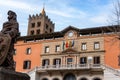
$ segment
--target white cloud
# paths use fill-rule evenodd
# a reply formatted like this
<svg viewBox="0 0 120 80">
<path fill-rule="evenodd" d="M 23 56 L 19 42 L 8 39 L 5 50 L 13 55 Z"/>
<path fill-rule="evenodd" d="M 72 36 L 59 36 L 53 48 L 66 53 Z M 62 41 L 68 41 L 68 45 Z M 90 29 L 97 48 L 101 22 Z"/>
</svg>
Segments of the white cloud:
<svg viewBox="0 0 120 80">
<path fill-rule="evenodd" d="M 15 1 L 11 0 L 3 0 L 5 1 L 0 0 L 0 5 L 3 6 L 13 7 L 16 8 L 29 9 L 31 8 L 30 5 L 27 4 L 23 2 L 17 1 L 13 0 Z"/>
<path fill-rule="evenodd" d="M 79 5 L 77 6 L 73 6 L 70 4 L 75 4 L 73 5 L 77 4 L 72 2 L 74 2 L 74 0 L 68 1 L 70 0 L 57 0 L 59 1 L 53 0 L 46 0 L 46 4 L 45 9 L 47 14 L 52 21 L 57 25 L 56 28 L 60 30 L 62 26 L 62 29 L 68 25 L 86 26 L 87 27 L 102 24 L 104 25 L 105 24 L 107 20 L 109 15 L 110 9 L 112 9 L 112 3 L 108 3 L 105 5 L 100 5 L 88 7 Z M 27 22 L 29 14 L 34 15 L 37 13 L 39 14 L 42 11 L 39 11 L 43 8 L 43 4 L 44 0 L 36 1 L 38 0 L 31 0 L 33 1 L 26 0 L 28 1 L 20 0 L 0 0 L 0 10 L 1 8 L 0 15 L 0 20 L 5 21 L 6 17 L 5 15 L 4 17 L 2 16 L 7 14 L 6 13 L 9 8 L 16 12 L 18 16 L 18 21 L 20 25 L 20 30 L 23 35 L 24 35 L 27 30 L 27 26 L 28 24 Z M 91 2 L 95 3 L 98 1 L 96 0 L 94 0 Z M 80 3 L 83 5 L 84 2 Z M 4 20 L 2 19 L 1 18 L 1 17 L 4 18 Z M 0 22 L 1 25 L 3 23 L 1 22 Z M 90 3 L 90 0 L 88 0 L 89 1 Z"/>
</svg>

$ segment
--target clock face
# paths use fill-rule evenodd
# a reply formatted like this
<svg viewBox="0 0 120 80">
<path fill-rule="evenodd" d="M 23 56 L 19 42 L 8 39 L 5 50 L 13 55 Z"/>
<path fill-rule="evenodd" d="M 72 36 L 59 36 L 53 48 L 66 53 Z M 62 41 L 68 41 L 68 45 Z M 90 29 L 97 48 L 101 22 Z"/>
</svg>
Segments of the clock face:
<svg viewBox="0 0 120 80">
<path fill-rule="evenodd" d="M 74 33 L 72 31 L 67 34 L 69 35 L 67 36 L 72 37 Z"/>
</svg>

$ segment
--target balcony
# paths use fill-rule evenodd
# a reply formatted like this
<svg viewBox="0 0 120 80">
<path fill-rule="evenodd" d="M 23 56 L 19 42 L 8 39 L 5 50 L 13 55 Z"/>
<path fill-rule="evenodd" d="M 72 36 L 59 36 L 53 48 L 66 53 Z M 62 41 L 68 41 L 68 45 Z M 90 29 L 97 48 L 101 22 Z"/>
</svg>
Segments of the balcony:
<svg viewBox="0 0 120 80">
<path fill-rule="evenodd" d="M 102 68 L 101 64 L 72 64 L 68 65 L 50 65 L 38 67 L 35 68 L 35 70 L 39 72 L 47 71 L 51 71 L 55 70 L 53 71 L 58 70 L 56 71 L 60 70 L 58 71 L 63 70 L 79 70 L 92 69 L 101 69 L 99 68 L 103 69 Z"/>
</svg>

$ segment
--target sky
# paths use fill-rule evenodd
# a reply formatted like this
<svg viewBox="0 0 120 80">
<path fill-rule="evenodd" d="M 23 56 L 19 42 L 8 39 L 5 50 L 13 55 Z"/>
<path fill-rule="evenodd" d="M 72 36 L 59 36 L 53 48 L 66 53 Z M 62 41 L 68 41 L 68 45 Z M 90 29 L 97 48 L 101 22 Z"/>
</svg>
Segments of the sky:
<svg viewBox="0 0 120 80">
<path fill-rule="evenodd" d="M 110 25 L 109 21 L 111 16 L 113 12 L 113 4 L 115 0 L 0 0 L 0 31 L 2 28 L 3 23 L 7 21 L 7 14 L 8 10 L 12 10 L 12 11 L 16 12 L 17 16 L 17 20 L 19 23 L 19 29 L 21 33 L 21 36 L 25 36 L 27 35 L 28 21 L 29 15 L 33 15 L 40 14 L 44 5 L 46 13 L 53 23 L 55 23 L 55 31 L 60 31 L 69 26 L 70 25 L 76 27 L 80 29 L 93 27 L 97 27 Z"/>
</svg>

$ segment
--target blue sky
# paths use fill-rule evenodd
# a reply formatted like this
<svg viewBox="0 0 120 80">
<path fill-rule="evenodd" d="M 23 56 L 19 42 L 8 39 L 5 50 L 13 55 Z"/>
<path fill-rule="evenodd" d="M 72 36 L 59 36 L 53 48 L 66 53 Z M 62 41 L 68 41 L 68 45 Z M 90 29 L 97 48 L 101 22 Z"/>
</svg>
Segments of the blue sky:
<svg viewBox="0 0 120 80">
<path fill-rule="evenodd" d="M 112 16 L 113 6 L 113 1 L 116 1 L 114 0 L 0 0 L 0 29 L 2 29 L 2 26 L 3 22 L 7 21 L 7 12 L 8 10 L 12 10 L 16 12 L 17 14 L 17 18 L 19 23 L 20 31 L 22 36 L 27 35 L 28 19 L 29 15 L 38 14 L 40 13 L 43 7 L 43 3 L 45 3 L 45 9 L 46 13 L 49 17 L 55 24 L 55 31 L 59 31 L 62 30 L 70 25 L 71 25 L 78 28 L 85 28 L 94 27 L 105 26 L 109 25 L 109 21 L 111 14 Z"/>
</svg>

